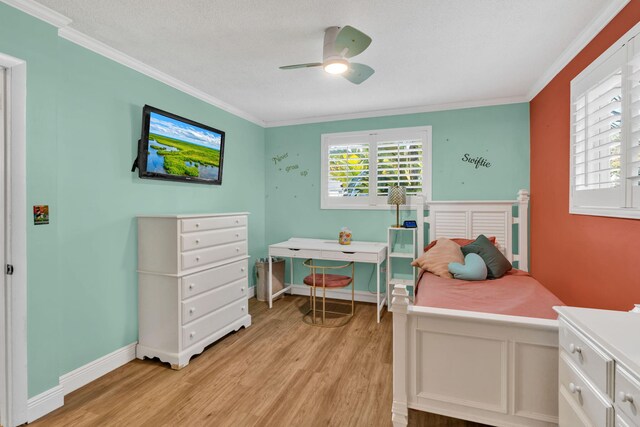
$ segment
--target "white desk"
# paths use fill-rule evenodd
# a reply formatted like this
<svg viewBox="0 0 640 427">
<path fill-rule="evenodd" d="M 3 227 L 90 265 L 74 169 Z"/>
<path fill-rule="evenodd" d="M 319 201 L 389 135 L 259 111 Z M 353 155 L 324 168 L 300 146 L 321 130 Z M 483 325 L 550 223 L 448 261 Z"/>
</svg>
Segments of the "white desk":
<svg viewBox="0 0 640 427">
<path fill-rule="evenodd" d="M 380 316 L 388 297 L 386 293 L 382 298 L 380 290 L 380 276 L 381 264 L 387 259 L 387 247 L 386 243 L 354 241 L 349 245 L 340 245 L 337 241 L 322 239 L 292 238 L 287 241 L 275 244 L 269 246 L 269 267 L 268 282 L 269 308 L 273 307 L 273 299 L 286 292 L 291 290 L 291 283 L 273 295 L 272 290 L 271 257 L 276 256 L 290 258 L 291 282 L 293 282 L 294 274 L 293 258 L 339 261 L 350 261 L 376 264 L 376 287 L 377 319 L 380 323 Z"/>
</svg>

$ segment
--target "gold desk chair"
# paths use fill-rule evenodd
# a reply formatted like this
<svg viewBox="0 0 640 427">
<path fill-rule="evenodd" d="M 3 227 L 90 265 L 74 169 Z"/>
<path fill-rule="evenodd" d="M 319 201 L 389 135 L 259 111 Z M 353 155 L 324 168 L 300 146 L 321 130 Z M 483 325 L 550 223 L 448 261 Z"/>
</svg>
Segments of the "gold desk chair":
<svg viewBox="0 0 640 427">
<path fill-rule="evenodd" d="M 304 283 L 310 287 L 310 309 L 303 315 L 303 321 L 308 324 L 315 326 L 330 327 L 339 327 L 347 324 L 353 316 L 355 311 L 354 296 L 354 280 L 355 264 L 352 262 L 342 265 L 336 266 L 322 266 L 314 265 L 312 259 L 307 259 L 304 263 L 310 270 L 311 274 L 304 278 Z M 347 313 L 335 311 L 326 311 L 326 288 L 344 288 L 351 285 L 351 312 Z M 336 324 L 327 324 L 326 317 L 327 312 L 334 315 L 341 315 L 347 321 L 342 321 Z M 347 268 L 351 266 L 351 276 L 332 274 L 326 272 Z M 322 308 L 321 313 L 318 313 L 316 299 L 317 301 L 317 288 L 322 287 Z M 341 306 L 349 306 L 349 304 L 335 302 L 331 304 L 335 304 Z M 321 314 L 321 319 L 317 319 L 319 314 Z"/>
</svg>

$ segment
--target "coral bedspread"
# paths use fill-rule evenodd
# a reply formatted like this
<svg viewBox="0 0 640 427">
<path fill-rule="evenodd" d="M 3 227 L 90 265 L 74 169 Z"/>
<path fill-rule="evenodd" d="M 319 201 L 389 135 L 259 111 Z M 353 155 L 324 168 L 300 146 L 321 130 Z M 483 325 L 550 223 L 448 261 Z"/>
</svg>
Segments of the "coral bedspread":
<svg viewBox="0 0 640 427">
<path fill-rule="evenodd" d="M 414 304 L 420 306 L 452 309 L 539 318 L 556 319 L 558 315 L 553 311 L 552 306 L 565 305 L 558 298 L 527 273 L 516 269 L 513 269 L 500 279 L 480 281 L 468 281 L 443 278 L 427 272 L 423 274 L 418 283 L 416 296 Z"/>
</svg>

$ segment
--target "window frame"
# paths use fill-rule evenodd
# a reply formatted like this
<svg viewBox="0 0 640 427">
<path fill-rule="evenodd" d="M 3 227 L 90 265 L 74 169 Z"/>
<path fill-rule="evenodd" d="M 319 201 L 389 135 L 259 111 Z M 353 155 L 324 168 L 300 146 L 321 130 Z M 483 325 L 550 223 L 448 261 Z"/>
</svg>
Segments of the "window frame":
<svg viewBox="0 0 640 427">
<path fill-rule="evenodd" d="M 569 112 L 570 135 L 569 152 L 569 214 L 625 218 L 640 219 L 640 206 L 632 207 L 639 202 L 634 200 L 640 196 L 640 191 L 635 191 L 628 174 L 630 166 L 627 155 L 631 142 L 631 114 L 630 110 L 631 84 L 629 80 L 629 65 L 633 52 L 640 50 L 640 24 L 636 24 L 632 29 L 614 43 L 603 53 L 572 80 L 570 85 Z M 621 134 L 621 184 L 624 194 L 624 207 L 590 206 L 579 205 L 574 198 L 576 177 L 574 159 L 574 147 L 576 143 L 575 126 L 574 101 L 580 94 L 578 90 L 590 76 L 592 73 L 596 72 L 615 55 L 622 49 L 624 50 L 624 60 L 622 66 L 622 92 L 621 117 L 622 121 Z"/>
<path fill-rule="evenodd" d="M 371 130 L 321 134 L 321 209 L 351 209 L 374 210 L 387 210 L 391 208 L 386 201 L 386 196 L 377 196 L 377 143 L 386 142 L 390 139 L 415 139 L 417 135 L 422 141 L 422 179 L 423 185 L 421 193 L 407 197 L 407 204 L 404 209 L 416 203 L 418 196 L 427 201 L 431 200 L 432 190 L 432 126 L 419 126 L 413 127 Z M 369 145 L 369 195 L 358 197 L 329 197 L 328 191 L 329 175 L 328 165 L 329 147 L 337 145 L 352 145 L 356 143 L 365 143 Z"/>
</svg>

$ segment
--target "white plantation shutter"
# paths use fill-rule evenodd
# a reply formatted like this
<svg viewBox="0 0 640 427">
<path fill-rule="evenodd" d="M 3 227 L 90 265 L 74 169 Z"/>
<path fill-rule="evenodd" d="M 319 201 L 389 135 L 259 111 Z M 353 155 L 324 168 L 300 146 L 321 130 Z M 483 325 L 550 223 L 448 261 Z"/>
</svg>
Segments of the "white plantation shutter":
<svg viewBox="0 0 640 427">
<path fill-rule="evenodd" d="M 629 96 L 628 97 L 628 115 L 629 125 L 628 129 L 627 158 L 626 162 L 627 166 L 626 173 L 628 189 L 628 196 L 631 200 L 626 203 L 629 206 L 640 208 L 640 41 L 637 37 L 630 41 L 628 51 L 628 75 L 627 84 Z"/>
<path fill-rule="evenodd" d="M 369 145 L 361 143 L 359 144 L 337 145 L 330 145 L 328 149 L 328 168 L 329 172 L 328 193 L 328 197 L 361 197 L 369 195 Z"/>
<path fill-rule="evenodd" d="M 322 190 L 321 204 L 322 208 L 360 208 L 388 209 L 387 196 L 389 186 L 398 185 L 406 187 L 409 204 L 414 196 L 422 195 L 428 198 L 430 186 L 430 173 L 425 162 L 430 161 L 431 145 L 431 128 L 427 127 L 409 128 L 333 134 L 322 135 Z"/>
<path fill-rule="evenodd" d="M 388 193 L 388 188 L 394 185 L 398 185 L 406 187 L 406 195 L 416 195 L 422 193 L 423 171 L 423 153 L 422 140 L 418 139 L 411 140 L 387 141 L 377 143 L 377 196 L 386 196 Z"/>
<path fill-rule="evenodd" d="M 572 206 L 593 207 L 606 207 L 617 208 L 625 206 L 624 156 L 622 139 L 623 71 L 626 55 L 626 49 L 619 49 L 595 69 L 572 82 L 572 199 Z"/>
<path fill-rule="evenodd" d="M 571 174 L 570 213 L 631 218 L 640 218 L 640 36 L 640 24 L 638 24 L 597 59 L 571 82 Z"/>
</svg>

